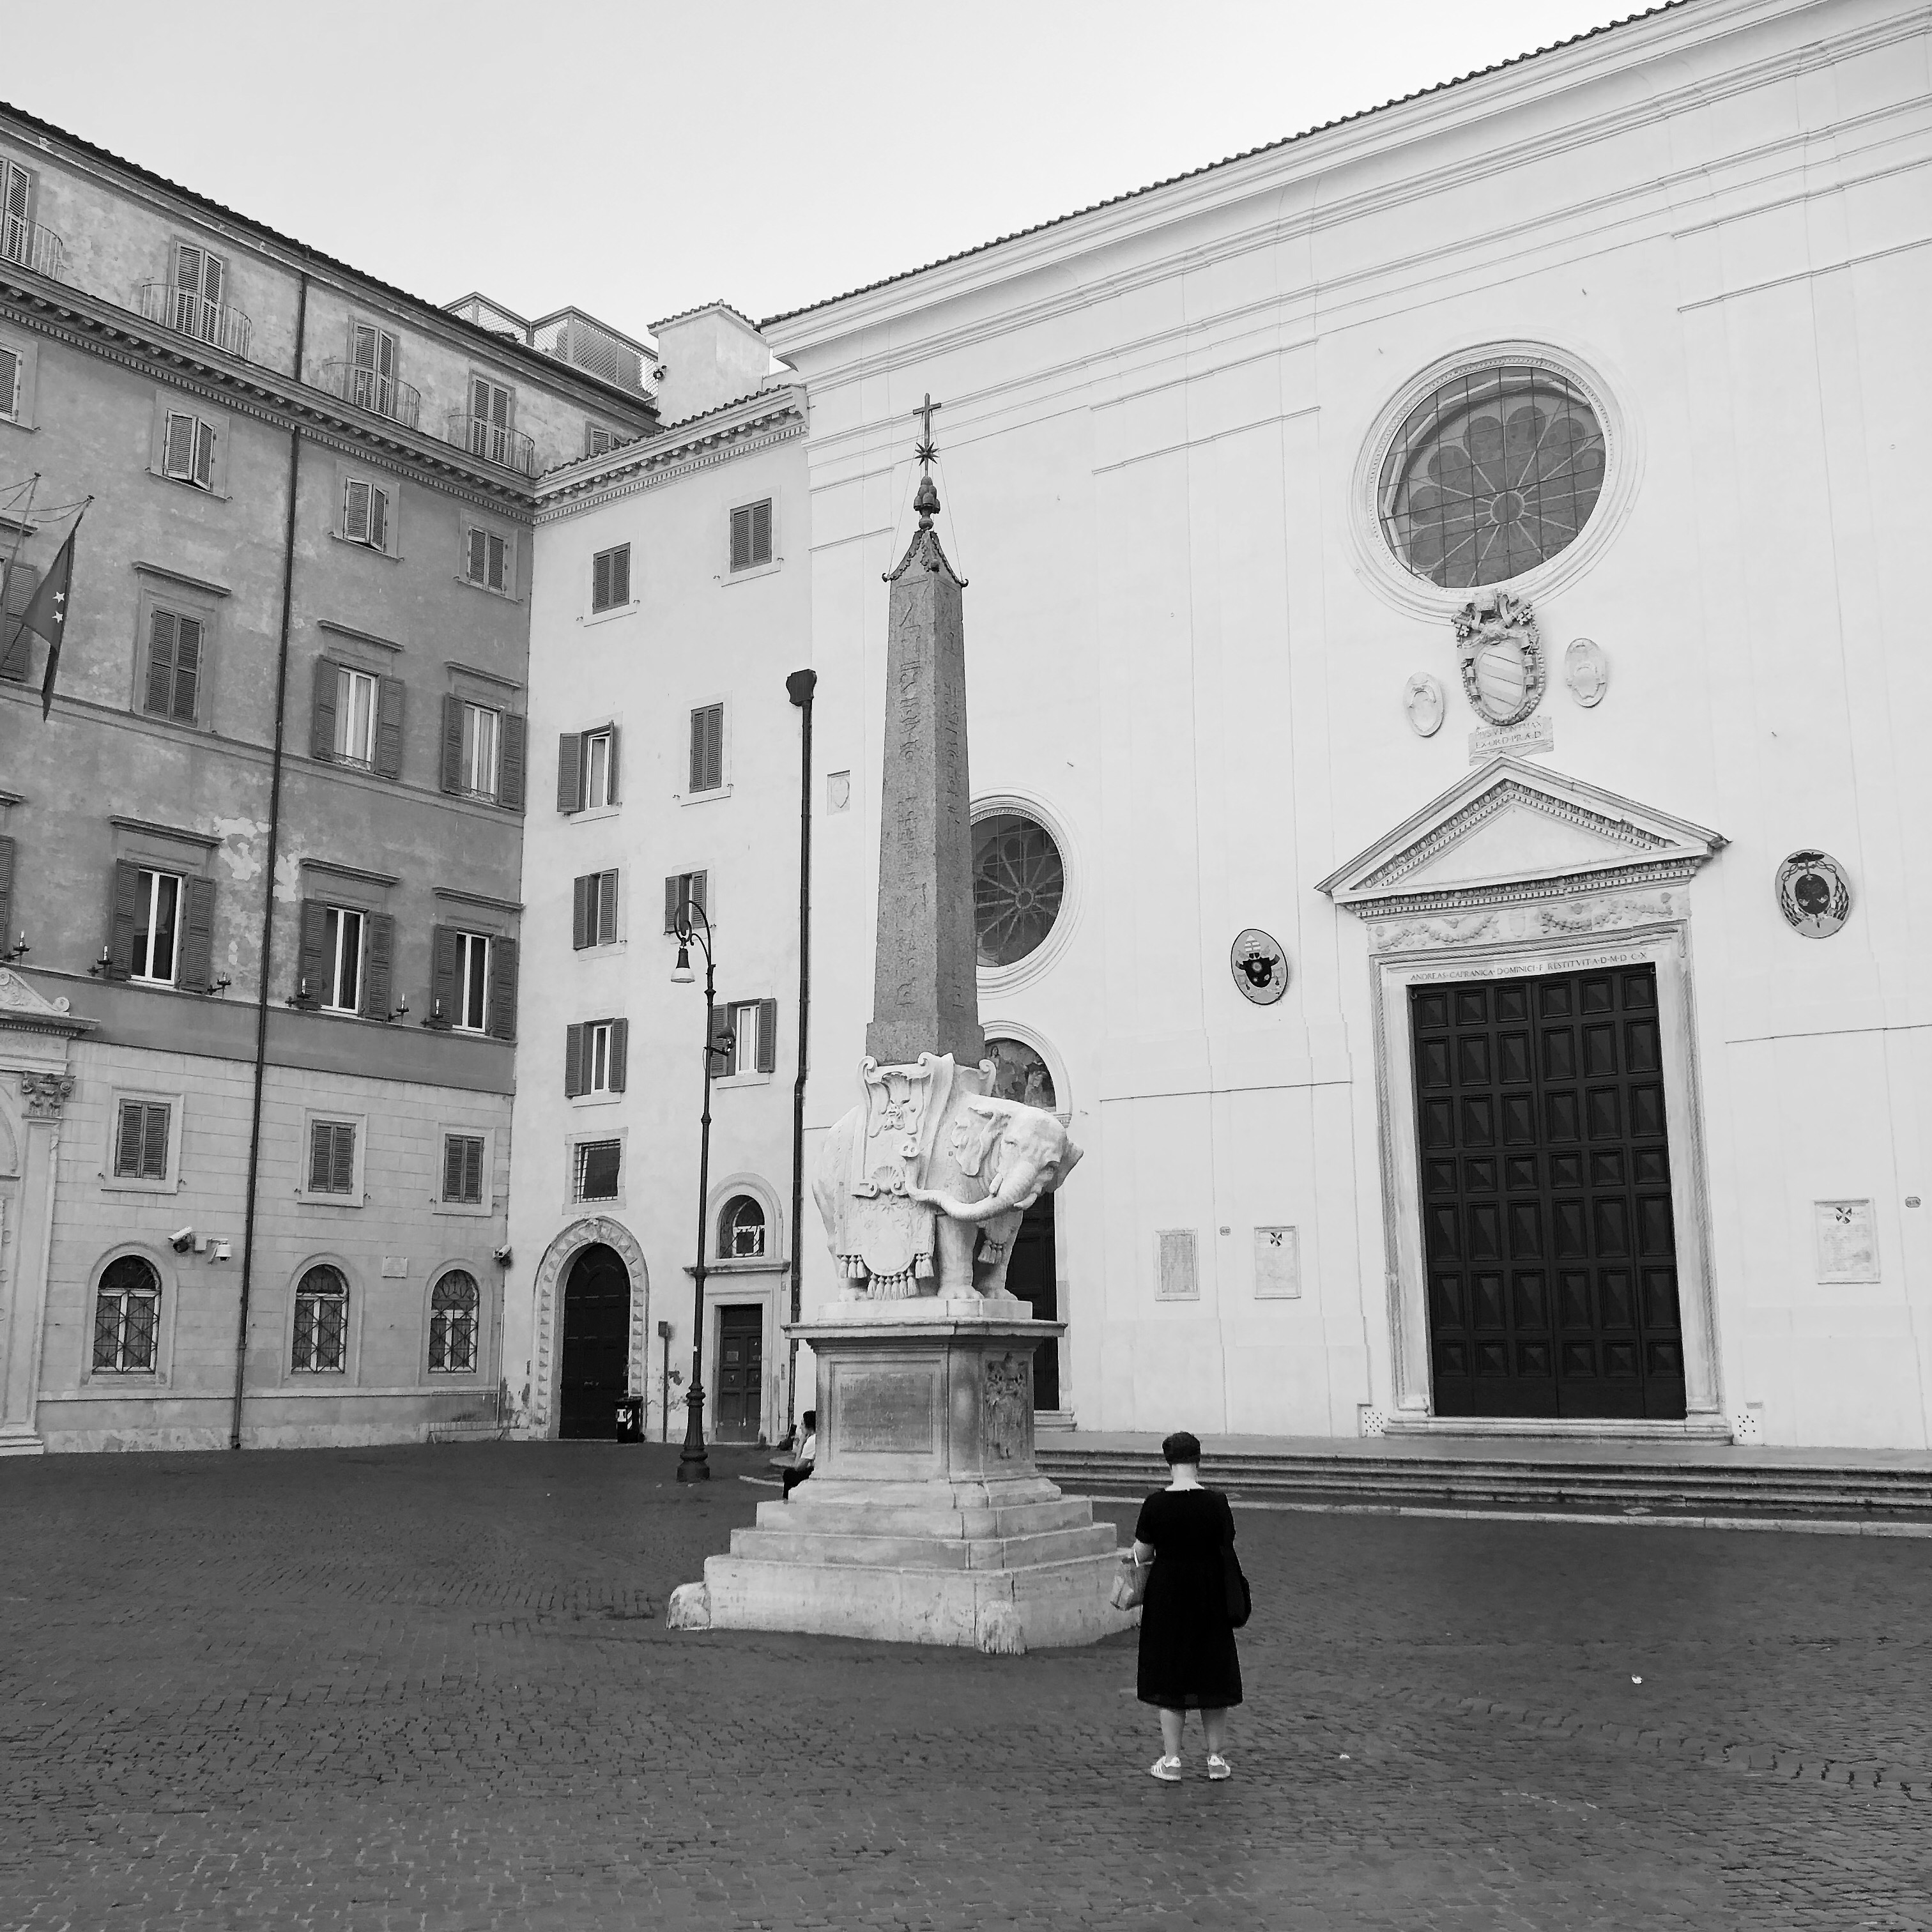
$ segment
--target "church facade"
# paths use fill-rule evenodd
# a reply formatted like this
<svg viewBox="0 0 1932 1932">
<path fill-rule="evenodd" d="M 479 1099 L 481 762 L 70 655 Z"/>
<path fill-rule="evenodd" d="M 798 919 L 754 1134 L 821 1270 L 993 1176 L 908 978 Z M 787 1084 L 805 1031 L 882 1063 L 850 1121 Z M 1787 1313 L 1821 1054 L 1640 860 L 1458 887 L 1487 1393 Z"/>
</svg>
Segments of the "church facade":
<svg viewBox="0 0 1932 1932">
<path fill-rule="evenodd" d="M 1924 1447 L 1932 1419 L 1932 1264 L 1926 1229 L 1928 884 L 1915 836 L 1932 805 L 1918 560 L 1932 493 L 1915 456 L 1932 396 L 1914 334 L 1932 292 L 1928 21 L 1894 0 L 1706 0 L 1656 14 L 766 323 L 766 338 L 808 388 L 812 647 L 824 692 L 814 784 L 844 772 L 866 831 L 817 868 L 812 1138 L 841 1113 L 868 1006 L 887 571 L 905 543 L 916 407 L 933 396 L 946 550 L 964 577 L 982 1022 L 1013 1078 L 1046 1091 L 1088 1153 L 1046 1230 L 1053 1310 L 1069 1324 L 1050 1402 L 1081 1428 L 1345 1436 L 1392 1431 L 1706 1435 L 1789 1444 Z M 829 1257 L 807 1240 L 806 1304 L 836 1292 Z"/>
</svg>

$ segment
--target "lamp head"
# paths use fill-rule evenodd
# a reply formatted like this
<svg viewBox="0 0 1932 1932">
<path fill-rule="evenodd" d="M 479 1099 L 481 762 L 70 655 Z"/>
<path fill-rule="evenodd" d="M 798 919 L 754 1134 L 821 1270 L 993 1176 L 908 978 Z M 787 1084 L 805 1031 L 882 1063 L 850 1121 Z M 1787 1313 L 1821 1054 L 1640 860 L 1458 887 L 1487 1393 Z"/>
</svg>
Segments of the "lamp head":
<svg viewBox="0 0 1932 1932">
<path fill-rule="evenodd" d="M 692 983 L 695 977 L 690 962 L 688 944 L 680 940 L 670 978 L 673 983 L 681 985 Z"/>
</svg>

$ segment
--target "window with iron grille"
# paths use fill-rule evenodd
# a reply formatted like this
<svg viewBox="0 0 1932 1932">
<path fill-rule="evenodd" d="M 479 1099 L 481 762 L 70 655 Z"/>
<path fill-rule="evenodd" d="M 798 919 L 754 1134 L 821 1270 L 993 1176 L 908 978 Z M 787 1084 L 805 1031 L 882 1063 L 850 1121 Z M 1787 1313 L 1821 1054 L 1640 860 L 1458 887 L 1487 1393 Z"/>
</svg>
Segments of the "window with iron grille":
<svg viewBox="0 0 1932 1932">
<path fill-rule="evenodd" d="M 618 1197 L 622 1142 L 615 1138 L 580 1142 L 575 1149 L 574 1195 L 577 1201 L 614 1200 Z"/>
<path fill-rule="evenodd" d="M 171 1106 L 165 1102 L 124 1100 L 118 1102 L 113 1169 L 116 1177 L 164 1181 L 167 1176 Z"/>
<path fill-rule="evenodd" d="M 766 1250 L 766 1221 L 764 1207 L 754 1197 L 742 1194 L 729 1199 L 721 1214 L 718 1238 L 718 1252 L 725 1259 L 747 1259 L 763 1257 Z"/>
<path fill-rule="evenodd" d="M 340 534 L 346 540 L 382 551 L 388 550 L 392 508 L 392 498 L 388 489 L 367 479 L 353 478 L 345 480 Z"/>
<path fill-rule="evenodd" d="M 308 1192 L 349 1196 L 354 1192 L 356 1125 L 352 1122 L 316 1120 L 311 1123 Z"/>
<path fill-rule="evenodd" d="M 295 1321 L 291 1367 L 296 1372 L 340 1372 L 345 1369 L 348 1304 L 348 1285 L 338 1270 L 325 1264 L 308 1269 L 298 1283 L 295 1299 Z"/>
<path fill-rule="evenodd" d="M 631 547 L 627 542 L 596 554 L 592 560 L 592 609 L 594 614 L 621 607 L 630 602 Z"/>
<path fill-rule="evenodd" d="M 722 702 L 692 710 L 690 714 L 689 790 L 694 793 L 720 788 L 723 783 L 722 740 L 724 707 Z"/>
<path fill-rule="evenodd" d="M 206 634 L 203 620 L 182 613 L 156 607 L 150 614 L 148 662 L 142 708 L 148 713 L 190 724 L 196 722 Z"/>
<path fill-rule="evenodd" d="M 494 592 L 511 594 L 510 540 L 496 533 L 472 526 L 466 532 L 465 575 L 468 582 Z"/>
<path fill-rule="evenodd" d="M 139 1256 L 123 1256 L 110 1264 L 102 1275 L 97 1292 L 92 1367 L 98 1372 L 152 1373 L 157 1366 L 160 1278 L 152 1265 Z"/>
<path fill-rule="evenodd" d="M 166 412 L 163 442 L 163 473 L 170 478 L 188 483 L 203 490 L 212 490 L 218 431 L 214 424 L 193 413 L 171 410 Z"/>
<path fill-rule="evenodd" d="M 472 1372 L 476 1368 L 481 1293 L 475 1279 L 465 1270 L 452 1269 L 438 1281 L 431 1295 L 428 1369 L 433 1372 Z"/>
<path fill-rule="evenodd" d="M 446 1135 L 444 1139 L 443 1201 L 448 1204 L 481 1204 L 484 1198 L 483 1185 L 485 1141 L 482 1136 Z"/>
<path fill-rule="evenodd" d="M 770 563 L 772 555 L 772 504 L 770 499 L 734 509 L 730 512 L 730 568 L 734 572 Z"/>
</svg>

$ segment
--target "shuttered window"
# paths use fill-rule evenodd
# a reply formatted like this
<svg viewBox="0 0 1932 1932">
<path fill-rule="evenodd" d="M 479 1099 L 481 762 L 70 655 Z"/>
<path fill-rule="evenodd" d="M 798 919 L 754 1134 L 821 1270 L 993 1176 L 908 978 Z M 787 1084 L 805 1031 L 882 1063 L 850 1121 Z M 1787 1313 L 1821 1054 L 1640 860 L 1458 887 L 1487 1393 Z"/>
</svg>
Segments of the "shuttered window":
<svg viewBox="0 0 1932 1932">
<path fill-rule="evenodd" d="M 694 709 L 690 714 L 689 789 L 693 794 L 718 788 L 723 784 L 723 741 L 724 705 L 721 703 Z"/>
<path fill-rule="evenodd" d="M 584 454 L 588 458 L 600 455 L 621 446 L 628 440 L 626 434 L 586 422 Z"/>
<path fill-rule="evenodd" d="M 472 526 L 466 532 L 466 574 L 467 581 L 490 590 L 508 594 L 511 592 L 509 540 L 496 533 Z"/>
<path fill-rule="evenodd" d="M 151 613 L 144 710 L 149 713 L 190 724 L 196 722 L 203 660 L 205 628 L 201 619 L 158 608 Z"/>
<path fill-rule="evenodd" d="M 392 494 L 388 489 L 366 479 L 350 478 L 345 481 L 341 536 L 348 541 L 386 552 L 388 546 L 392 508 Z"/>
<path fill-rule="evenodd" d="M 386 416 L 395 416 L 397 344 L 395 336 L 372 325 L 356 322 L 352 329 L 352 361 L 349 401 Z"/>
<path fill-rule="evenodd" d="M 28 223 L 30 199 L 34 176 L 12 160 L 0 158 L 0 259 L 32 266 L 32 234 Z"/>
<path fill-rule="evenodd" d="M 170 478 L 190 483 L 204 490 L 212 490 L 217 430 L 213 424 L 192 413 L 169 411 L 165 418 L 162 471 Z"/>
<path fill-rule="evenodd" d="M 459 790 L 472 796 L 494 800 L 497 795 L 500 748 L 502 714 L 496 709 L 464 701 Z"/>
<path fill-rule="evenodd" d="M 19 559 L 0 556 L 0 677 L 25 681 L 31 669 L 34 633 L 26 629 L 20 622 L 40 581 L 40 572 Z"/>
<path fill-rule="evenodd" d="M 483 1168 L 486 1142 L 481 1136 L 446 1135 L 444 1140 L 443 1201 L 457 1204 L 481 1204 L 483 1200 Z"/>
<path fill-rule="evenodd" d="M 727 1010 L 731 1037 L 717 1071 L 727 1076 L 771 1072 L 774 1070 L 777 1012 L 776 1000 L 733 1002 Z"/>
<path fill-rule="evenodd" d="M 628 1019 L 616 1018 L 572 1024 L 566 1028 L 565 1082 L 566 1096 L 573 1098 L 593 1094 L 620 1094 L 626 1090 L 628 1060 Z"/>
<path fill-rule="evenodd" d="M 0 418 L 12 421 L 18 419 L 24 370 L 24 358 L 16 350 L 0 346 Z"/>
<path fill-rule="evenodd" d="M 566 814 L 616 804 L 618 798 L 619 730 L 613 725 L 591 731 L 560 734 L 559 748 L 557 809 Z"/>
<path fill-rule="evenodd" d="M 730 568 L 734 572 L 770 563 L 772 556 L 771 500 L 734 508 L 730 514 Z"/>
<path fill-rule="evenodd" d="M 618 873 L 615 869 L 577 877 L 574 883 L 573 948 L 578 951 L 615 943 L 617 937 L 617 906 Z"/>
<path fill-rule="evenodd" d="M 630 602 L 630 545 L 627 543 L 597 553 L 592 558 L 592 608 L 594 614 L 626 605 Z"/>
<path fill-rule="evenodd" d="M 178 331 L 218 344 L 222 338 L 221 305 L 224 298 L 226 269 L 224 260 L 198 246 L 184 243 L 177 245 L 172 325 Z"/>
<path fill-rule="evenodd" d="M 514 400 L 512 391 L 481 376 L 472 376 L 470 382 L 470 447 L 472 453 L 497 464 L 507 464 L 510 452 Z"/>
<path fill-rule="evenodd" d="M 311 1122 L 308 1192 L 348 1196 L 353 1192 L 356 1130 L 355 1123 L 319 1120 Z"/>
<path fill-rule="evenodd" d="M 116 1177 L 160 1181 L 166 1180 L 171 1107 L 168 1103 L 124 1100 L 118 1103 L 113 1168 Z"/>
<path fill-rule="evenodd" d="M 694 904 L 699 911 L 708 914 L 708 872 L 699 871 L 668 876 L 664 882 L 664 932 L 676 934 L 686 922 L 686 904 Z"/>
<path fill-rule="evenodd" d="M 16 845 L 14 838 L 0 835 L 0 941 L 14 930 L 11 922 L 11 896 L 16 866 Z M 23 944 L 26 935 L 22 932 L 18 935 Z"/>
</svg>

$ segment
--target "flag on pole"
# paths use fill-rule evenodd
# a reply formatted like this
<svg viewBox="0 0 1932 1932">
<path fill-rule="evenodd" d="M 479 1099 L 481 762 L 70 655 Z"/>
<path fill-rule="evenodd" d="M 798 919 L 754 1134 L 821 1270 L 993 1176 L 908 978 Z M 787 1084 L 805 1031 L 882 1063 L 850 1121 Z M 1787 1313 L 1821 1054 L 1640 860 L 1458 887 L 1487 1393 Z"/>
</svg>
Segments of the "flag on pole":
<svg viewBox="0 0 1932 1932">
<path fill-rule="evenodd" d="M 37 632 L 48 642 L 49 650 L 41 689 L 44 722 L 50 715 L 68 608 L 76 541 L 79 524 L 87 506 L 84 502 L 70 531 L 20 619 L 20 628 Z"/>
</svg>

